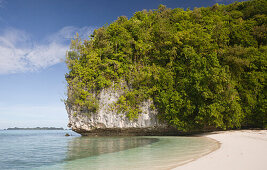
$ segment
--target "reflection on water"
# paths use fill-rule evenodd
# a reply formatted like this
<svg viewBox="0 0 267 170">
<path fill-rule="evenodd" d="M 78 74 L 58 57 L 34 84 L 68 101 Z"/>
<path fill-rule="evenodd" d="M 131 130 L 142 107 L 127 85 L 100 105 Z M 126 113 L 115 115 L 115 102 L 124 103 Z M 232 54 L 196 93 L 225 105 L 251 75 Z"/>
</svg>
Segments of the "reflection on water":
<svg viewBox="0 0 267 170">
<path fill-rule="evenodd" d="M 47 170 L 55 169 L 58 170 L 85 170 L 89 169 L 114 170 L 134 169 L 139 170 L 162 170 L 171 169 L 182 164 L 193 160 L 210 152 L 219 146 L 217 142 L 208 138 L 194 137 L 121 137 L 116 138 L 112 137 L 86 138 L 83 137 L 77 138 L 69 142 L 67 161 L 53 166 L 47 166 L 40 168 Z"/>
<path fill-rule="evenodd" d="M 133 148 L 144 146 L 159 141 L 159 139 L 155 138 L 151 138 L 131 137 L 76 137 L 78 138 L 73 138 L 68 144 L 68 149 L 67 156 L 65 160 L 68 161 L 87 157 L 99 155 L 103 154 L 108 153 L 116 152 L 128 149 Z"/>
<path fill-rule="evenodd" d="M 70 131 L 0 131 L 0 169 L 17 170 L 45 169 L 46 170 L 76 170 L 99 169 L 147 169 L 145 170 L 154 169 L 169 169 L 208 153 L 218 147 L 218 143 L 210 139 L 198 137 L 111 137 L 82 137 Z M 69 137 L 65 137 L 66 132 L 72 135 Z"/>
</svg>

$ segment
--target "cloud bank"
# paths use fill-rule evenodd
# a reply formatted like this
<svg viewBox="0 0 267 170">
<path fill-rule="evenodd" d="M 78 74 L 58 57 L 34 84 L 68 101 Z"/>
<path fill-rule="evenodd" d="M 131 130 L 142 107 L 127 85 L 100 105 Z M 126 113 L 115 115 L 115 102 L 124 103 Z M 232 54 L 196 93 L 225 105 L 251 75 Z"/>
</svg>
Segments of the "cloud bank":
<svg viewBox="0 0 267 170">
<path fill-rule="evenodd" d="M 93 33 L 94 27 L 85 27 L 79 28 L 71 26 L 63 27 L 63 28 L 57 32 L 44 38 L 43 43 L 34 42 L 29 34 L 24 31 L 13 28 L 6 29 L 0 36 L 0 74 L 8 74 L 39 70 L 54 65 L 63 61 L 66 53 L 68 49 L 71 38 L 73 38 L 76 33 L 78 33 L 82 39 L 86 39 L 89 35 Z"/>
</svg>

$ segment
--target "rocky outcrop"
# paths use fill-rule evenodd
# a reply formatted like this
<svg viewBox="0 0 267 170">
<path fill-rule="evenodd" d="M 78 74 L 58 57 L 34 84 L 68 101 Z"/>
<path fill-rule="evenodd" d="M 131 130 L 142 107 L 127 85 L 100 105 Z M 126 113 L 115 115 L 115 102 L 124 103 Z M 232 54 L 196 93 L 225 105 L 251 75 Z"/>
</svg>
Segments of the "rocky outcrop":
<svg viewBox="0 0 267 170">
<path fill-rule="evenodd" d="M 66 104 L 66 107 L 69 119 L 69 123 L 68 126 L 72 128 L 72 130 L 85 136 L 92 135 L 102 135 L 106 136 L 111 135 L 169 135 L 176 134 L 176 130 L 167 126 L 164 122 L 160 122 L 157 116 L 158 114 L 157 109 L 154 110 L 150 107 L 153 102 L 154 101 L 148 100 L 142 103 L 141 107 L 142 113 L 140 113 L 137 119 L 131 120 L 123 113 L 118 114 L 116 110 L 110 108 L 110 106 L 116 102 L 123 93 L 123 90 L 115 90 L 114 86 L 109 88 L 103 89 L 97 97 L 99 101 L 99 110 L 95 113 L 90 113 L 86 112 L 82 113 L 77 113 L 75 107 L 69 104 Z"/>
</svg>

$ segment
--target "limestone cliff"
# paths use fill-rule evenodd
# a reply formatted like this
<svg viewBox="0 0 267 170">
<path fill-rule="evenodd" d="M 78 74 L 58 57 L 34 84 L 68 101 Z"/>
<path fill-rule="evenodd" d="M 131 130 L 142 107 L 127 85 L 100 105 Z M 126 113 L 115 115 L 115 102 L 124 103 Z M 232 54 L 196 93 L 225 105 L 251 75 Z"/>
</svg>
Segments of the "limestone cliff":
<svg viewBox="0 0 267 170">
<path fill-rule="evenodd" d="M 137 119 L 131 120 L 123 113 L 118 113 L 114 110 L 110 109 L 110 106 L 116 102 L 123 93 L 123 91 L 112 87 L 101 90 L 97 98 L 99 102 L 99 110 L 95 113 L 90 113 L 86 111 L 82 112 L 77 111 L 74 105 L 66 104 L 67 113 L 68 111 L 69 122 L 68 126 L 73 130 L 85 136 L 90 135 L 153 135 L 168 135 L 172 134 L 176 132 L 176 130 L 170 128 L 164 123 L 159 121 L 157 117 L 158 113 L 156 109 L 151 109 L 151 105 L 154 101 L 149 100 L 142 102 L 141 109 L 142 111 L 139 115 Z"/>
</svg>

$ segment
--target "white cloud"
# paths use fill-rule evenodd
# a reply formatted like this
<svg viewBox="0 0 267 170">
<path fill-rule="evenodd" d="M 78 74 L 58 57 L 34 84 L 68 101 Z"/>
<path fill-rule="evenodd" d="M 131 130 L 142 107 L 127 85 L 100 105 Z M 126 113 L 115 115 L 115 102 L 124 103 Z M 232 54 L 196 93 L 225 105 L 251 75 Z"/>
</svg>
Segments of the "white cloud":
<svg viewBox="0 0 267 170">
<path fill-rule="evenodd" d="M 32 40 L 30 35 L 23 31 L 12 28 L 5 30 L 1 36 L 0 34 L 0 74 L 8 74 L 22 72 L 39 70 L 53 65 L 62 62 L 64 58 L 70 42 L 70 39 L 73 38 L 76 33 L 79 33 L 81 38 L 84 39 L 88 38 L 89 35 L 93 33 L 94 27 L 85 27 L 79 28 L 71 26 L 68 26 L 63 28 L 57 32 L 49 36 L 44 38 L 45 43 L 36 43 Z"/>
<path fill-rule="evenodd" d="M 93 32 L 96 27 L 82 27 L 80 28 L 72 26 L 66 26 L 56 33 L 49 36 L 48 39 L 48 40 L 53 41 L 60 41 L 60 42 L 65 40 L 69 40 L 76 36 L 76 33 L 78 33 L 80 38 L 83 39 L 88 39 L 88 35 L 89 37 Z"/>
</svg>

